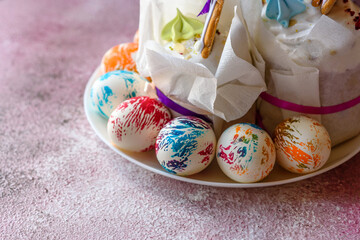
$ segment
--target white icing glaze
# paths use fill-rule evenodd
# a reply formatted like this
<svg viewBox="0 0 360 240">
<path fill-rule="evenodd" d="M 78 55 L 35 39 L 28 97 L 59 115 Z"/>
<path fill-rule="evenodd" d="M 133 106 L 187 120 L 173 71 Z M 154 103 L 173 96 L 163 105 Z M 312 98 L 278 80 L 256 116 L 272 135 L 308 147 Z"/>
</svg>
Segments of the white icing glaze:
<svg viewBox="0 0 360 240">
<path fill-rule="evenodd" d="M 191 38 L 193 39 L 183 41 L 179 43 L 171 42 L 169 42 L 164 46 L 166 50 L 168 50 L 172 55 L 183 58 L 183 59 L 190 60 L 191 58 L 195 58 L 198 57 L 200 52 L 196 49 L 196 46 L 200 43 L 199 38 Z"/>
<path fill-rule="evenodd" d="M 202 58 L 201 51 L 197 50 L 198 45 L 201 44 L 199 38 L 195 38 L 188 40 L 183 41 L 180 43 L 168 42 L 164 47 L 167 52 L 174 56 L 193 62 L 202 63 L 206 66 L 210 65 L 216 67 L 214 66 L 218 64 L 227 38 L 228 32 L 225 31 L 215 35 L 214 43 L 212 53 L 207 59 Z"/>
</svg>

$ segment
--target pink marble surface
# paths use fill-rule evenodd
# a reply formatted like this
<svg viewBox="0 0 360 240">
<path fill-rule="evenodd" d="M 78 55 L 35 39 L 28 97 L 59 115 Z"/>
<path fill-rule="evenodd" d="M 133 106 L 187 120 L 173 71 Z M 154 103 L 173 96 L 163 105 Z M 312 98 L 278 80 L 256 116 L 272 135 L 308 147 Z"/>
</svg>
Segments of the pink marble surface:
<svg viewBox="0 0 360 240">
<path fill-rule="evenodd" d="M 40 0 L 1 0 L 0 5 L 0 206 L 0 239 L 194 239 L 360 239 L 360 155 L 332 171 L 311 179 L 283 186 L 258 189 L 220 189 L 178 182 L 149 172 L 121 158 L 106 146 L 94 133 L 86 120 L 82 104 L 82 94 L 89 77 L 106 50 L 117 43 L 130 41 L 137 28 L 139 1 L 111 0 L 106 1 L 96 0 L 52 1 Z"/>
</svg>

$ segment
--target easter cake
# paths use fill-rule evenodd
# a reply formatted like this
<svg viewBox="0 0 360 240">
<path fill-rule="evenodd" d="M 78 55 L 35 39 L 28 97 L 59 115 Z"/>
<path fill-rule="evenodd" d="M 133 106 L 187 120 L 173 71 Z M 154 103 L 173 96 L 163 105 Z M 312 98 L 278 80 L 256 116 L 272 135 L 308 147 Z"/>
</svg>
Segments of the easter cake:
<svg viewBox="0 0 360 240">
<path fill-rule="evenodd" d="M 200 1 L 184 0 L 141 0 L 139 29 L 132 43 L 123 43 L 109 49 L 105 54 L 100 65 L 101 76 L 92 86 L 91 95 L 94 111 L 108 121 L 107 128 L 108 135 L 113 145 L 122 150 L 136 152 L 154 151 L 158 161 L 165 171 L 181 176 L 187 176 L 201 172 L 211 164 L 217 164 L 220 171 L 236 182 L 250 183 L 260 181 L 268 176 L 276 164 L 291 172 L 305 174 L 319 170 L 328 160 L 332 147 L 360 134 L 360 9 L 356 1 L 346 0 L 239 0 L 204 0 Z"/>
<path fill-rule="evenodd" d="M 333 145 L 336 145 L 358 135 L 360 131 L 360 106 L 359 102 L 360 90 L 360 7 L 354 2 L 350 0 L 334 0 L 320 1 L 310 0 L 286 2 L 300 2 L 304 11 L 291 18 L 286 19 L 281 17 L 281 12 L 274 17 L 273 1 L 269 0 L 265 5 L 256 5 L 253 0 L 245 2 L 258 10 L 258 22 L 249 24 L 249 28 L 259 28 L 252 33 L 257 46 L 267 65 L 266 69 L 267 73 L 266 77 L 268 90 L 263 100 L 259 102 L 259 111 L 265 126 L 271 132 L 282 119 L 290 117 L 300 112 L 305 114 L 309 114 L 323 124 L 329 132 Z M 300 105 L 284 109 L 283 106 L 285 101 Z M 295 13 L 301 6 L 297 9 L 282 9 L 284 15 L 288 12 Z M 284 102 L 279 104 L 271 105 L 274 101 L 270 97 L 275 97 Z"/>
</svg>

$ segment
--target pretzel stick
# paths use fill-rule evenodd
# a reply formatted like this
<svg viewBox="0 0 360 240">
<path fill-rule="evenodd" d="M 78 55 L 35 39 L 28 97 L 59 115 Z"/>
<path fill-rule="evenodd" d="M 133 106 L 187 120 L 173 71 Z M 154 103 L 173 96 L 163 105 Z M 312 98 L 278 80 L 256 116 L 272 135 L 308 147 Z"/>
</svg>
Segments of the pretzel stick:
<svg viewBox="0 0 360 240">
<path fill-rule="evenodd" d="M 321 9 L 321 13 L 325 15 L 329 13 L 335 4 L 337 0 L 312 0 L 312 6 L 317 7 L 322 6 L 320 7 Z"/>
<path fill-rule="evenodd" d="M 211 52 L 213 45 L 217 27 L 220 17 L 224 2 L 224 0 L 213 0 L 216 1 L 215 5 L 214 10 L 209 21 L 208 27 L 205 34 L 204 41 L 204 46 L 201 52 L 202 57 L 206 59 L 207 58 L 208 58 Z"/>
<path fill-rule="evenodd" d="M 325 15 L 329 13 L 335 4 L 336 2 L 336 0 L 323 0 L 322 3 L 321 9 L 321 13 Z"/>
</svg>

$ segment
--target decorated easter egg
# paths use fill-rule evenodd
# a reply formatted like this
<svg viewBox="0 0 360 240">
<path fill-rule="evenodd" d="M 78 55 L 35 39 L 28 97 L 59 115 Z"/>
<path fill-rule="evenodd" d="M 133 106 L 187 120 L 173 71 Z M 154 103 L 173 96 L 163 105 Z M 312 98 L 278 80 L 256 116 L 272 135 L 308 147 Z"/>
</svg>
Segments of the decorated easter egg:
<svg viewBox="0 0 360 240">
<path fill-rule="evenodd" d="M 135 57 L 138 50 L 138 43 L 126 43 L 115 46 L 107 51 L 103 57 L 101 64 L 101 70 L 104 74 L 105 73 L 116 70 L 125 70 L 137 72 L 135 60 Z"/>
<path fill-rule="evenodd" d="M 155 147 L 156 139 L 160 130 L 170 121 L 171 115 L 167 108 L 159 101 L 145 96 L 141 96 L 126 100 L 119 105 L 111 115 L 108 121 L 107 130 L 109 137 L 114 145 L 121 149 L 136 152 L 143 152 L 152 150 Z"/>
<path fill-rule="evenodd" d="M 218 163 L 221 169 L 227 176 L 235 181 L 240 182 L 247 183 L 260 181 L 270 173 L 274 167 L 276 155 L 275 151 L 275 147 L 271 138 L 264 130 L 253 124 L 241 123 L 232 126 L 225 130 L 218 141 L 217 150 L 216 154 Z"/>
<path fill-rule="evenodd" d="M 201 119 L 194 117 L 183 116 L 174 119 L 167 124 L 160 132 L 156 141 L 156 155 L 159 162 L 165 170 L 171 173 L 183 176 L 194 174 L 199 172 L 206 168 L 211 162 L 215 154 L 216 140 L 214 132 L 209 124 Z"/>
<path fill-rule="evenodd" d="M 317 121 L 305 116 L 298 116 L 285 120 L 276 127 L 275 132 L 275 143 L 278 163 L 284 168 L 295 173 L 308 173 L 313 172 L 321 168 L 329 158 L 331 150 L 331 141 L 327 130 Z"/>
<path fill-rule="evenodd" d="M 127 71 L 118 70 L 116 71 L 108 72 L 97 79 L 94 83 L 91 89 L 90 94 L 92 104 L 95 108 L 98 113 L 105 118 L 108 119 L 110 115 L 120 103 L 130 98 L 137 96 L 141 96 L 146 95 L 144 90 L 147 80 L 142 77 L 136 73 Z"/>
</svg>

